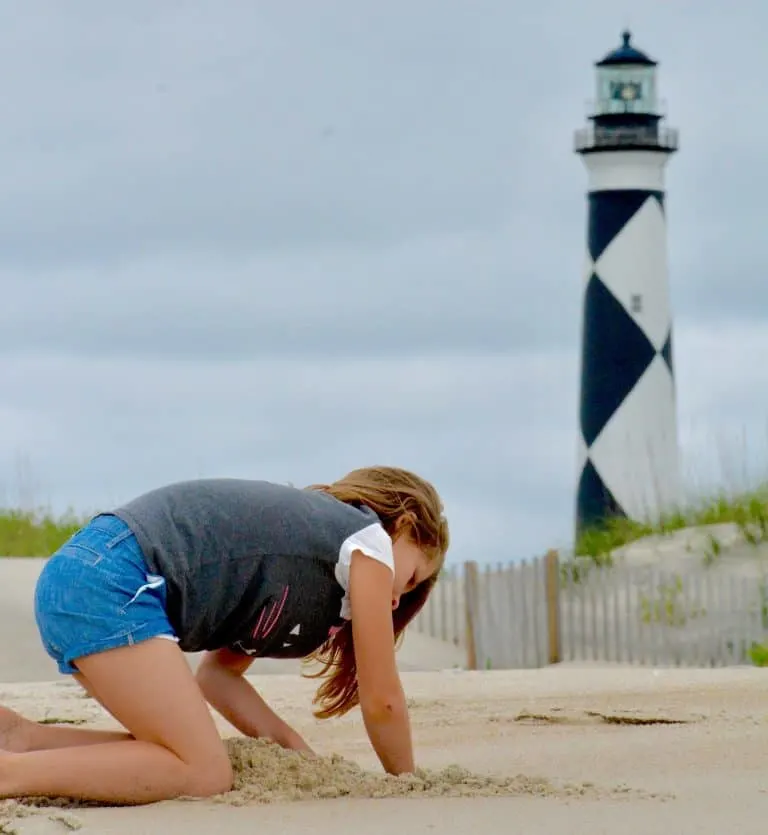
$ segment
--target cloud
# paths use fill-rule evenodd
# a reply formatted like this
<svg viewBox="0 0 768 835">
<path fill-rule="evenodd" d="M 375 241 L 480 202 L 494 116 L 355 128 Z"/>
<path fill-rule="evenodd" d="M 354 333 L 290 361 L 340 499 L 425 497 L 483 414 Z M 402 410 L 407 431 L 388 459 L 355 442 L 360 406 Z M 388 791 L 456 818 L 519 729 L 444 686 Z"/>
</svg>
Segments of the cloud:
<svg viewBox="0 0 768 835">
<path fill-rule="evenodd" d="M 0 458 L 8 497 L 22 479 L 41 500 L 90 508 L 126 498 L 161 482 L 205 474 L 249 475 L 305 484 L 376 459 L 406 464 L 434 478 L 450 507 L 457 558 L 508 559 L 570 541 L 575 483 L 578 363 L 586 175 L 572 148 L 572 131 L 585 123 L 584 99 L 593 94 L 593 62 L 617 44 L 622 21 L 609 0 L 553 1 L 522 9 L 503 0 L 370 4 L 334 0 L 321 4 L 227 4 L 142 0 L 114 9 L 90 0 L 69 6 L 37 0 L 6 20 L 0 74 L 7 82 L 0 152 L 6 162 L 0 216 Z M 748 436 L 754 473 L 765 467 L 762 427 L 768 408 L 762 377 L 768 298 L 762 225 L 767 121 L 759 113 L 764 5 L 747 0 L 724 15 L 689 1 L 672 4 L 655 0 L 632 23 L 637 44 L 661 60 L 660 83 L 672 125 L 681 129 L 681 151 L 669 163 L 667 208 L 681 438 L 686 460 L 712 481 L 723 476 L 712 438 Z"/>
<path fill-rule="evenodd" d="M 419 240 L 388 250 L 338 250 L 246 259 L 175 257 L 135 263 L 106 272 L 96 269 L 48 271 L 25 280 L 18 272 L 5 277 L 15 287 L 13 304 L 0 309 L 0 351 L 15 354 L 46 351 L 92 355 L 205 358 L 250 358 L 284 356 L 390 356 L 511 351 L 571 340 L 579 324 L 567 305 L 551 304 L 557 294 L 577 302 L 578 283 L 572 280 L 561 294 L 559 270 L 537 282 L 532 279 L 542 260 L 536 252 L 523 252 L 512 261 L 507 241 L 513 230 L 508 229 Z"/>
<path fill-rule="evenodd" d="M 768 481 L 768 389 L 765 384 L 764 358 L 768 356 L 768 330 L 763 322 L 733 321 L 727 319 L 713 326 L 708 322 L 681 327 L 675 352 L 679 395 L 680 436 L 684 470 L 692 495 L 721 491 L 736 491 Z"/>
<path fill-rule="evenodd" d="M 122 500 L 159 482 L 208 475 L 266 478 L 302 484 L 337 477 L 350 468 L 376 462 L 400 463 L 433 478 L 456 516 L 455 539 L 459 550 L 469 554 L 479 547 L 503 559 L 505 545 L 493 534 L 532 509 L 548 491 L 551 478 L 573 473 L 575 446 L 570 432 L 561 430 L 562 399 L 574 410 L 570 381 L 574 378 L 570 358 L 556 351 L 521 357 L 495 356 L 411 359 L 281 360 L 234 362 L 192 362 L 165 360 L 150 364 L 141 360 L 23 359 L 0 372 L 0 390 L 14 407 L 19 427 L 28 413 L 39 416 L 34 431 L 20 437 L 31 445 L 24 450 L 7 441 L 0 449 L 8 465 L 22 452 L 44 493 L 38 500 L 52 498 L 60 509 L 63 501 L 90 508 Z M 514 385 L 499 387 L 501 377 L 509 378 Z M 522 530 L 516 540 L 527 543 Z"/>
</svg>

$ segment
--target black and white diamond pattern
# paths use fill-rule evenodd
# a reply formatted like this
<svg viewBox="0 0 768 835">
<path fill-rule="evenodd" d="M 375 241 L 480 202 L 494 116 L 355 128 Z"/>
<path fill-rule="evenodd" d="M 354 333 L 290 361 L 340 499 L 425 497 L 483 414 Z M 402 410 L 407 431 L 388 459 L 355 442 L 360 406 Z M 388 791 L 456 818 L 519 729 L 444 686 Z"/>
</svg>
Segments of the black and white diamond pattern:
<svg viewBox="0 0 768 835">
<path fill-rule="evenodd" d="M 577 531 L 594 524 L 609 515 L 622 515 L 637 519 L 652 517 L 679 500 L 679 472 L 676 407 L 671 343 L 672 323 L 668 283 L 663 195 L 659 192 L 634 190 L 596 191 L 589 194 L 589 254 L 586 272 L 582 338 L 580 473 L 577 494 Z"/>
</svg>

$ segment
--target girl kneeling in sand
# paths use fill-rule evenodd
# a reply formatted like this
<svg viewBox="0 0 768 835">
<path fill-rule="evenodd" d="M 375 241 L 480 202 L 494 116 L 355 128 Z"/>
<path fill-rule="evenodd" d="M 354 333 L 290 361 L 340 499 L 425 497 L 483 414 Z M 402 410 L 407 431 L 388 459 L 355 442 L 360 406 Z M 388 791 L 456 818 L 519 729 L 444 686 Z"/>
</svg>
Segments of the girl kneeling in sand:
<svg viewBox="0 0 768 835">
<path fill-rule="evenodd" d="M 402 469 L 381 467 L 357 469 L 335 483 L 302 489 L 256 481 L 221 479 L 189 481 L 154 490 L 109 513 L 98 515 L 50 558 L 39 577 L 35 598 L 36 617 L 44 646 L 64 674 L 71 674 L 129 733 L 123 733 L 36 724 L 5 708 L 0 721 L 0 789 L 1 797 L 59 796 L 112 803 L 145 803 L 181 796 L 209 796 L 230 790 L 234 776 L 207 702 L 246 736 L 268 738 L 287 748 L 310 751 L 304 740 L 272 711 L 243 676 L 255 657 L 318 659 L 322 664 L 317 717 L 339 716 L 360 703 L 366 730 L 386 772 L 396 774 L 414 770 L 408 713 L 395 661 L 395 640 L 427 600 L 447 551 L 448 531 L 439 496 L 429 483 Z M 208 650 L 194 674 L 183 653 Z"/>
</svg>

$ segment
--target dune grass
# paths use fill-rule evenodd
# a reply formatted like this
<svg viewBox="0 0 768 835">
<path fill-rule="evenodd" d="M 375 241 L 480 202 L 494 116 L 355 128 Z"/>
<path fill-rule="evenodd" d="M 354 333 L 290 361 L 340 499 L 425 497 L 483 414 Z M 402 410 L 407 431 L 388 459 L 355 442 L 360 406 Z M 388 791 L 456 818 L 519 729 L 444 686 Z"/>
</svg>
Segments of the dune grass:
<svg viewBox="0 0 768 835">
<path fill-rule="evenodd" d="M 768 483 L 755 489 L 734 495 L 722 494 L 661 516 L 656 522 L 639 522 L 623 518 L 608 519 L 602 526 L 582 532 L 575 546 L 575 555 L 592 559 L 596 563 L 602 565 L 610 563 L 612 550 L 647 536 L 668 534 L 684 528 L 729 523 L 736 524 L 747 542 L 755 545 L 768 540 Z"/>
<path fill-rule="evenodd" d="M 87 517 L 78 517 L 73 512 L 57 517 L 49 512 L 29 511 L 0 508 L 0 556 L 29 557 L 42 557 L 49 556 L 75 532 L 85 522 Z"/>
</svg>

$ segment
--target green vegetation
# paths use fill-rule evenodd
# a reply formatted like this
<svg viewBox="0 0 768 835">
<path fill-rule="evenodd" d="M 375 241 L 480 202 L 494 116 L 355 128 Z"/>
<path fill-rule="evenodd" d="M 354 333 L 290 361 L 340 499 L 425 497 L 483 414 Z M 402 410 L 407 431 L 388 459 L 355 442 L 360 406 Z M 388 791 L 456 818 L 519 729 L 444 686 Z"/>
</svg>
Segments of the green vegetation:
<svg viewBox="0 0 768 835">
<path fill-rule="evenodd" d="M 737 525 L 747 542 L 756 545 L 768 540 L 768 483 L 752 491 L 731 496 L 724 494 L 685 509 L 677 510 L 663 516 L 655 523 L 642 523 L 622 518 L 610 519 L 601 527 L 583 532 L 576 545 L 575 552 L 577 556 L 589 558 L 597 565 L 607 565 L 611 563 L 611 551 L 646 536 L 667 534 L 688 527 L 730 523 Z M 720 543 L 713 537 L 710 544 L 709 560 L 714 561 L 720 553 Z"/>
<path fill-rule="evenodd" d="M 689 605 L 684 592 L 682 576 L 675 575 L 673 583 L 661 584 L 657 587 L 655 596 L 640 594 L 641 619 L 644 624 L 658 623 L 668 626 L 683 627 L 693 618 L 705 616 L 707 611 L 703 608 Z"/>
<path fill-rule="evenodd" d="M 757 643 L 753 643 L 749 651 L 749 657 L 753 665 L 757 667 L 768 667 L 768 645 Z"/>
<path fill-rule="evenodd" d="M 0 556 L 33 557 L 49 556 L 62 544 L 85 522 L 88 517 L 78 517 L 71 512 L 58 518 L 48 512 L 25 511 L 10 509 L 0 509 Z"/>
</svg>

